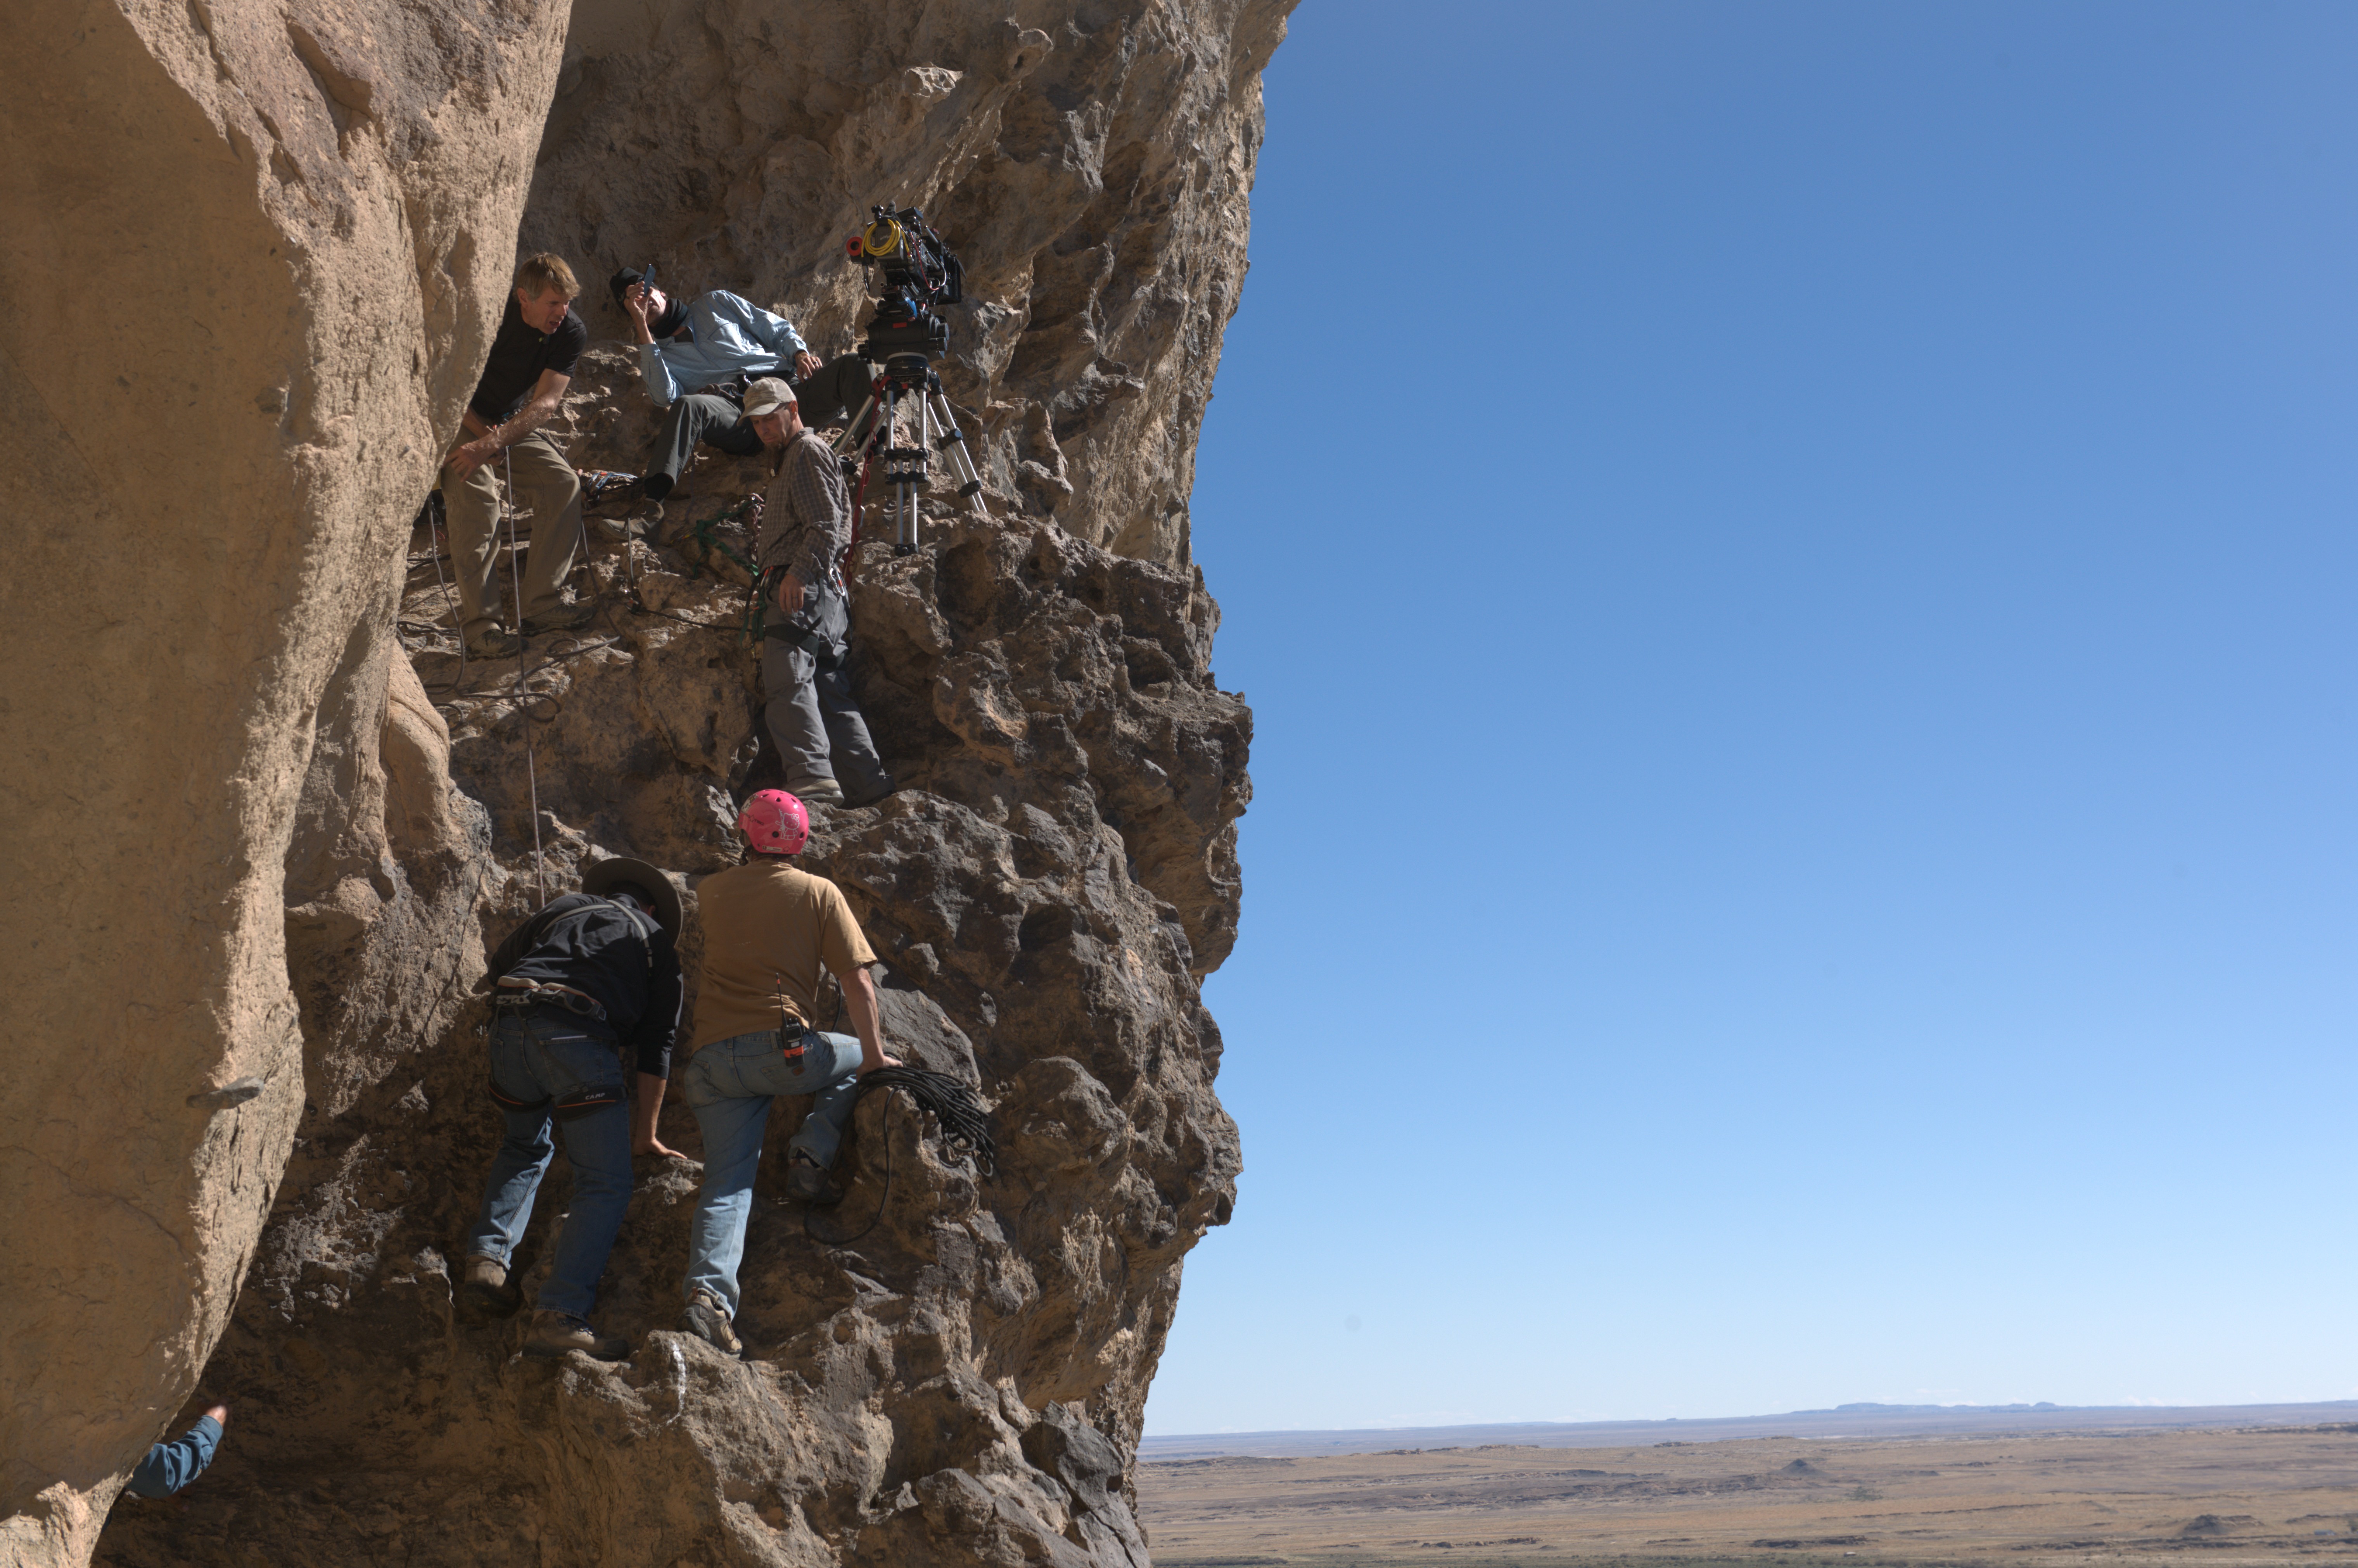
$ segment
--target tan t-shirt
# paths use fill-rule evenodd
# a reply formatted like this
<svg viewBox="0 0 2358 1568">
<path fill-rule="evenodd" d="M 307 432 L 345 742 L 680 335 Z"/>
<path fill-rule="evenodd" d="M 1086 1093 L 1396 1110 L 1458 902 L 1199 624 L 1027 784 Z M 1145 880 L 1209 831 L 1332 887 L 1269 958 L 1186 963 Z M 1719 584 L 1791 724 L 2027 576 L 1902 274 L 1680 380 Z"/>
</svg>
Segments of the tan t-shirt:
<svg viewBox="0 0 2358 1568">
<path fill-rule="evenodd" d="M 779 1027 L 781 1011 L 806 1024 L 813 1018 L 823 970 L 841 974 L 877 960 L 840 892 L 832 881 L 802 871 L 778 859 L 758 859 L 707 878 L 697 890 L 704 946 L 690 1051 L 736 1035 Z"/>
</svg>

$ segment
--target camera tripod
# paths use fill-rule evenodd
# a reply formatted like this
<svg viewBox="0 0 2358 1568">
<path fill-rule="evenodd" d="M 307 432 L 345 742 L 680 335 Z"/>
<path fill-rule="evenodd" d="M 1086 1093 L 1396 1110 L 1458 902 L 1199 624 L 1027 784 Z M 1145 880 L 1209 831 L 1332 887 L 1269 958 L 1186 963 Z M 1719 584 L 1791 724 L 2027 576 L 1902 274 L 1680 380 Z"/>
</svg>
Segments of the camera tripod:
<svg viewBox="0 0 2358 1568">
<path fill-rule="evenodd" d="M 938 373 L 923 353 L 898 353 L 888 358 L 869 395 L 834 446 L 849 474 L 857 470 L 862 506 L 871 469 L 881 460 L 882 481 L 891 492 L 885 514 L 892 520 L 895 556 L 913 555 L 918 544 L 919 501 L 926 486 L 931 452 L 940 451 L 961 497 L 968 499 L 979 514 L 985 511 L 978 497 L 983 485 L 943 391 Z M 915 445 L 901 445 L 903 403 L 913 405 Z"/>
</svg>

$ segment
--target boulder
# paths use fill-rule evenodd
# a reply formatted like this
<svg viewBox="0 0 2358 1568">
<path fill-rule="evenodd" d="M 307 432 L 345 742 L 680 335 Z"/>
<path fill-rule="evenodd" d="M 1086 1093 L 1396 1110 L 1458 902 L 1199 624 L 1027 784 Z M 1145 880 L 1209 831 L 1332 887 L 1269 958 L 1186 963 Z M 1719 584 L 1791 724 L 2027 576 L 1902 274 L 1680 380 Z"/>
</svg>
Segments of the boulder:
<svg viewBox="0 0 2358 1568">
<path fill-rule="evenodd" d="M 81 1563 L 123 1479 L 189 1396 L 229 1318 L 307 1103 L 349 1098 L 384 1041 L 443 1026 L 433 1000 L 471 911 L 461 878 L 479 812 L 450 797 L 435 758 L 435 722 L 401 666 L 393 625 L 400 549 L 493 328 L 568 17 L 551 0 L 422 0 L 395 7 L 321 0 L 67 3 L 16 14 L 0 81 L 0 258 L 21 305 L 0 326 L 0 477 L 12 499 L 8 679 L 0 684 L 0 855 L 19 892 L 0 918 L 19 1115 L 0 1206 L 1 1560 Z"/>
</svg>

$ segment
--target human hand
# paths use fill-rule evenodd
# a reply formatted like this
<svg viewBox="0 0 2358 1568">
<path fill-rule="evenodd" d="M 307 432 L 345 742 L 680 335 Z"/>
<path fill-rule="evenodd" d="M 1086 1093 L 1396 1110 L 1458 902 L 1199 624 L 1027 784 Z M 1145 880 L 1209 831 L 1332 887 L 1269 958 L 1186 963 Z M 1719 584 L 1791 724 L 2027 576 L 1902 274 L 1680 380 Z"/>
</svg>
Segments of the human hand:
<svg viewBox="0 0 2358 1568">
<path fill-rule="evenodd" d="M 446 469 L 453 479 L 463 480 L 490 459 L 497 449 L 484 438 L 456 447 L 446 460 Z"/>
<path fill-rule="evenodd" d="M 631 286 L 623 292 L 622 308 L 635 324 L 643 329 L 646 326 L 649 313 L 648 286 L 644 282 Z"/>
<path fill-rule="evenodd" d="M 806 350 L 796 353 L 794 362 L 796 380 L 805 380 L 817 373 L 823 366 L 816 355 Z"/>
<path fill-rule="evenodd" d="M 653 1154 L 670 1159 L 686 1161 L 689 1158 L 680 1152 L 665 1145 L 657 1137 L 650 1135 L 642 1140 L 634 1139 L 633 1150 L 634 1155 Z"/>
<path fill-rule="evenodd" d="M 855 1076 L 864 1076 L 871 1072 L 885 1067 L 896 1067 L 903 1065 L 899 1059 L 887 1054 L 881 1054 L 879 1060 L 872 1063 L 865 1060 L 856 1071 Z"/>
<path fill-rule="evenodd" d="M 224 1404 L 216 1404 L 206 1411 L 203 1415 L 212 1420 L 219 1425 L 225 1427 L 229 1415 L 229 1408 Z"/>
<path fill-rule="evenodd" d="M 776 602 L 781 610 L 789 614 L 797 612 L 804 607 L 806 593 L 805 585 L 795 573 L 788 571 L 779 577 L 775 592 Z"/>
</svg>

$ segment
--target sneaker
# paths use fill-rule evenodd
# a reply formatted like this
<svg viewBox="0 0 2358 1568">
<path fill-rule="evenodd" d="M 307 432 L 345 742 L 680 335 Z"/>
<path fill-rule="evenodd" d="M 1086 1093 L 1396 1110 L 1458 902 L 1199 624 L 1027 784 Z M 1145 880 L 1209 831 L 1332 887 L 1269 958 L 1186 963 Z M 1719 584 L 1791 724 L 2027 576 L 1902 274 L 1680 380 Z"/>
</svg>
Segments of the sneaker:
<svg viewBox="0 0 2358 1568">
<path fill-rule="evenodd" d="M 486 631 L 479 632 L 466 638 L 464 646 L 467 655 L 471 658 L 494 659 L 514 656 L 522 651 L 523 643 L 521 639 L 501 628 L 495 626 Z"/>
<path fill-rule="evenodd" d="M 509 1281 L 506 1266 L 486 1256 L 471 1256 L 466 1260 L 459 1296 L 460 1303 L 481 1316 L 503 1319 L 514 1314 L 521 1305 L 521 1289 Z"/>
<path fill-rule="evenodd" d="M 692 1296 L 681 1318 L 681 1329 L 703 1340 L 728 1356 L 736 1357 L 741 1354 L 742 1345 L 733 1332 L 728 1309 L 719 1298 L 708 1290 L 698 1289 Z"/>
<path fill-rule="evenodd" d="M 789 1158 L 786 1184 L 789 1195 L 801 1202 L 827 1206 L 827 1172 L 802 1151 L 795 1151 Z"/>
<path fill-rule="evenodd" d="M 536 636 L 557 632 L 574 630 L 585 625 L 595 616 L 595 604 L 582 602 L 563 606 L 546 616 L 527 619 L 523 625 L 525 636 Z"/>
<path fill-rule="evenodd" d="M 806 806 L 838 806 L 844 804 L 845 796 L 839 784 L 832 778 L 812 780 L 806 784 L 791 786 L 789 791 Z"/>
<path fill-rule="evenodd" d="M 631 1349 L 628 1340 L 620 1336 L 602 1334 L 582 1318 L 549 1309 L 535 1310 L 523 1348 L 524 1355 L 543 1358 L 559 1358 L 579 1350 L 600 1361 L 615 1362 L 627 1358 Z"/>
</svg>

